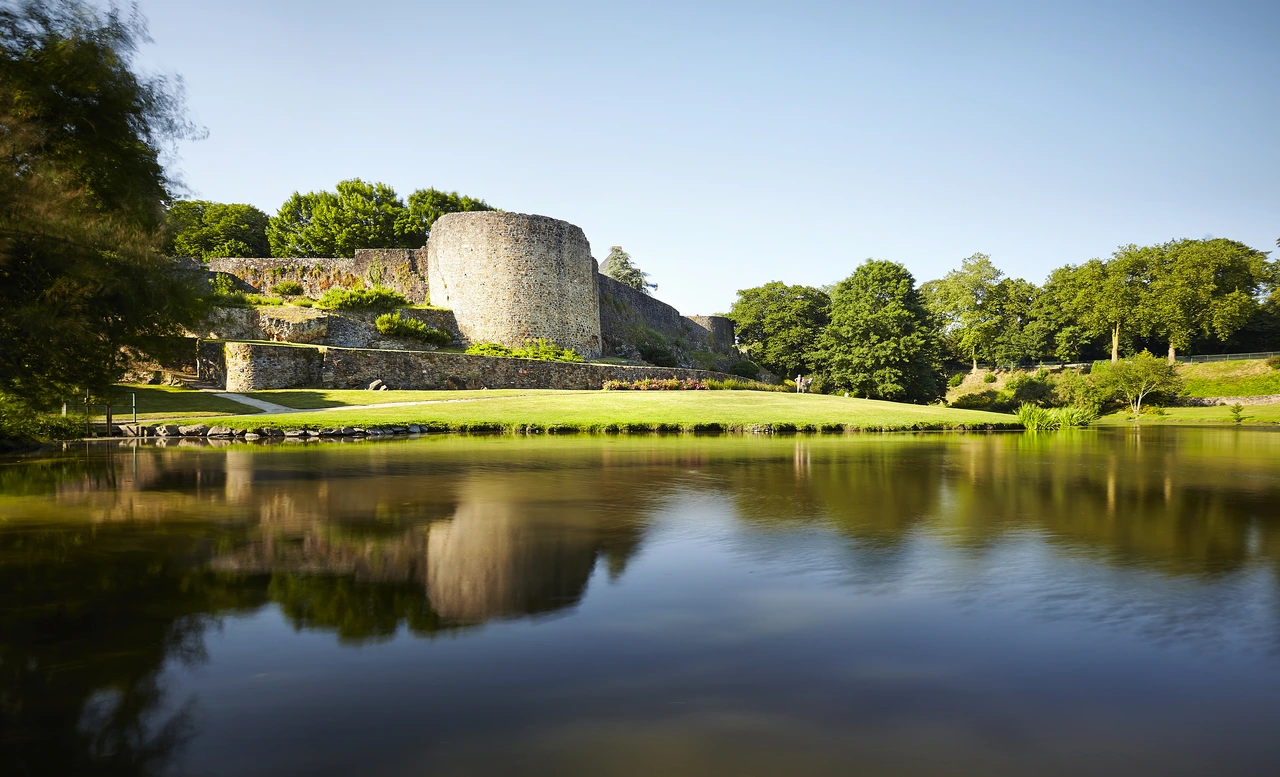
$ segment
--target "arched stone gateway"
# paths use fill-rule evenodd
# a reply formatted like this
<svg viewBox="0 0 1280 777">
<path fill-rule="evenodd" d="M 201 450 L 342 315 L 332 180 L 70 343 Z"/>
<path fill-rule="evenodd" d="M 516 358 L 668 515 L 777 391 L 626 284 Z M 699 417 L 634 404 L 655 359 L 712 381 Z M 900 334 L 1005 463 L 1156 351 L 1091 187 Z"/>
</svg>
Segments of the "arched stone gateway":
<svg viewBox="0 0 1280 777">
<path fill-rule="evenodd" d="M 433 224 L 427 250 L 431 302 L 453 311 L 460 332 L 470 343 L 493 342 L 517 348 L 528 340 L 544 338 L 592 359 L 602 354 L 596 265 L 584 232 L 577 226 L 544 216 L 496 212 L 466 212 L 445 215 Z"/>
</svg>

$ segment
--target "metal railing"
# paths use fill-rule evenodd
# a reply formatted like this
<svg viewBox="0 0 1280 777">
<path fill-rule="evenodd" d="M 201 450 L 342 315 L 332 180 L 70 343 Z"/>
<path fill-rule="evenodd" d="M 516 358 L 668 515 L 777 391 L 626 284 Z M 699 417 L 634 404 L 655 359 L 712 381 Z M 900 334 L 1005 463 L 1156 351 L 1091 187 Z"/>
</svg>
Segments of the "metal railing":
<svg viewBox="0 0 1280 777">
<path fill-rule="evenodd" d="M 111 436 L 111 431 L 114 424 L 114 409 L 119 408 L 125 411 L 124 415 L 131 415 L 131 423 L 137 424 L 137 406 L 136 393 L 128 392 L 129 403 L 118 403 L 109 399 L 105 402 L 93 400 L 98 399 L 87 394 L 83 399 L 75 404 L 83 406 L 84 410 L 86 437 L 93 436 L 94 427 L 101 424 L 107 436 Z M 94 411 L 97 408 L 103 408 L 102 421 L 94 420 L 99 417 Z M 63 416 L 67 416 L 68 404 L 64 402 L 62 409 Z"/>
<path fill-rule="evenodd" d="M 1275 356 L 1280 356 L 1280 351 L 1270 351 L 1268 352 L 1255 352 L 1249 353 L 1227 354 L 1194 355 L 1183 357 L 1178 357 L 1178 362 L 1189 363 L 1194 363 L 1224 361 L 1264 359 Z"/>
</svg>

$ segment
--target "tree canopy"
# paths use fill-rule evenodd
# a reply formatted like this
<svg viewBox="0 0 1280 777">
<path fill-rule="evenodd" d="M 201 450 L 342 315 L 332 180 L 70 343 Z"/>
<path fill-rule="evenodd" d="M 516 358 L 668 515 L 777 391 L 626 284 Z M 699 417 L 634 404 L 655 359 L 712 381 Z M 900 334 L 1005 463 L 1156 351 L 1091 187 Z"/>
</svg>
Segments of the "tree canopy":
<svg viewBox="0 0 1280 777">
<path fill-rule="evenodd" d="M 800 372 L 809 373 L 815 366 L 810 354 L 829 319 L 830 296 L 821 289 L 800 285 L 789 286 L 779 281 L 773 281 L 762 286 L 740 290 L 728 316 L 734 323 L 739 345 L 755 362 L 777 375 L 793 376 Z"/>
<path fill-rule="evenodd" d="M 294 192 L 270 221 L 266 231 L 272 257 L 352 257 L 358 248 L 420 248 L 426 243 L 431 225 L 442 215 L 453 212 L 495 209 L 483 201 L 452 192 L 446 193 L 434 189 L 418 190 L 410 194 L 408 206 L 390 186 L 380 182 L 371 183 L 355 178 L 339 182 L 333 191 Z"/>
<path fill-rule="evenodd" d="M 266 233 L 269 217 L 256 207 L 246 204 L 226 204 L 200 200 L 177 201 L 169 208 L 167 253 L 171 256 L 205 259 L 220 257 L 266 257 L 271 255 Z"/>
<path fill-rule="evenodd" d="M 619 246 L 613 246 L 610 253 L 600 267 L 601 273 L 643 293 L 649 294 L 658 286 L 647 281 L 648 273 L 644 272 L 632 262 L 630 255 Z"/>
<path fill-rule="evenodd" d="M 810 356 L 818 365 L 827 390 L 847 390 L 861 397 L 922 403 L 931 402 L 944 394 L 945 386 L 941 366 L 938 329 L 934 318 L 925 307 L 912 275 L 901 264 L 880 260 L 868 260 L 849 277 L 836 285 L 831 295 L 830 319 Z"/>
<path fill-rule="evenodd" d="M 196 287 L 164 253 L 163 219 L 172 184 L 159 160 L 167 142 L 197 133 L 183 116 L 181 90 L 164 78 L 139 76 L 131 67 L 136 45 L 146 34 L 141 22 L 79 3 L 50 1 L 0 9 L 0 226 L 0 390 L 36 405 L 50 405 L 78 388 L 101 389 L 120 377 L 132 353 L 158 353 L 201 312 Z"/>
</svg>

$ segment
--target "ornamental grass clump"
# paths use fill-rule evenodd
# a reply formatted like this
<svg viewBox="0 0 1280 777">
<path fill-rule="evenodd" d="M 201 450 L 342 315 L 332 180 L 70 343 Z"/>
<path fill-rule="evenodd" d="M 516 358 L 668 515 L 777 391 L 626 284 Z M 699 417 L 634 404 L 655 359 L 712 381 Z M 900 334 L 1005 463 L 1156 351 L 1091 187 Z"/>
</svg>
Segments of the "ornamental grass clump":
<svg viewBox="0 0 1280 777">
<path fill-rule="evenodd" d="M 709 390 L 708 382 L 695 379 L 681 379 L 677 378 L 661 379 L 648 378 L 630 381 L 616 380 L 603 381 L 602 389 L 606 391 L 630 390 L 647 391 Z"/>
<path fill-rule="evenodd" d="M 374 322 L 378 332 L 386 336 L 414 340 L 438 347 L 448 346 L 452 341 L 452 336 L 447 332 L 434 328 L 423 322 L 416 319 L 402 317 L 401 312 L 381 314 Z"/>
<path fill-rule="evenodd" d="M 347 310 L 389 310 L 399 307 L 406 307 L 410 304 L 409 300 L 399 293 L 384 287 L 375 287 L 371 289 L 358 288 L 354 289 L 346 289 L 332 288 L 327 290 L 316 303 L 320 308 Z"/>
<path fill-rule="evenodd" d="M 271 290 L 274 295 L 283 297 L 298 296 L 304 294 L 304 288 L 300 282 L 292 280 L 286 280 L 276 283 Z"/>
<path fill-rule="evenodd" d="M 1029 431 L 1047 431 L 1086 426 L 1096 419 L 1097 415 L 1095 411 L 1089 408 L 1072 406 L 1057 408 L 1043 408 L 1030 403 L 1024 403 L 1018 407 L 1015 415 L 1018 421 Z"/>
</svg>

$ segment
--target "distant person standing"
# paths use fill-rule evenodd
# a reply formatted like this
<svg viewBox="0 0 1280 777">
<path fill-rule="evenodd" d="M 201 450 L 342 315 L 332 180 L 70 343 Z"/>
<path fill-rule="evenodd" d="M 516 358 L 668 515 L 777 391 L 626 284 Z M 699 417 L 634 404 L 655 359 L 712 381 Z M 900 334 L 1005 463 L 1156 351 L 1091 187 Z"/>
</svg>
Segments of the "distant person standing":
<svg viewBox="0 0 1280 777">
<path fill-rule="evenodd" d="M 797 393 L 803 393 L 804 383 L 804 377 L 802 373 L 798 373 L 795 380 L 796 388 Z"/>
</svg>

